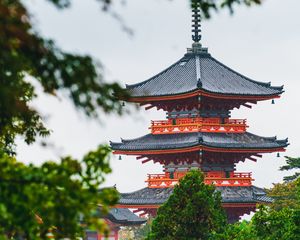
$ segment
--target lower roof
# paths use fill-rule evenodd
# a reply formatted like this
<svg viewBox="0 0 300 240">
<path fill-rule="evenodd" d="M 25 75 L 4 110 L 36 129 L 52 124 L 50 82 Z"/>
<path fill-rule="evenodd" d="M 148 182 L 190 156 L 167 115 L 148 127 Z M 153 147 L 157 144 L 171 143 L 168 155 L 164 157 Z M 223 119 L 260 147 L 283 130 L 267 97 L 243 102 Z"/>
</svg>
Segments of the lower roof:
<svg viewBox="0 0 300 240">
<path fill-rule="evenodd" d="M 139 217 L 129 210 L 130 209 L 124 208 L 112 208 L 106 216 L 102 218 L 104 218 L 107 219 L 112 222 L 116 224 L 121 224 L 122 226 L 135 225 L 139 225 L 145 223 L 147 220 L 144 218 Z"/>
<path fill-rule="evenodd" d="M 164 203 L 169 197 L 173 193 L 173 188 L 149 188 L 148 187 L 129 193 L 121 193 L 121 196 L 119 202 L 120 205 L 128 205 L 126 206 L 135 205 L 133 206 L 139 205 L 143 206 L 144 205 L 160 205 Z M 236 187 L 216 187 L 217 190 L 221 192 L 222 199 L 222 203 L 271 203 L 273 198 L 266 196 L 266 192 L 262 189 L 254 186 L 246 187 L 240 187 L 234 186 Z"/>
<path fill-rule="evenodd" d="M 200 133 L 194 132 L 196 133 L 188 133 L 166 134 L 149 134 L 135 139 L 127 140 L 122 139 L 120 143 L 111 142 L 111 146 L 113 150 L 118 151 L 128 151 L 159 150 L 168 150 L 184 148 L 188 148 L 200 146 L 204 146 L 214 148 L 239 149 L 274 149 L 283 148 L 288 145 L 288 139 L 279 140 L 275 137 L 262 137 L 248 132 L 242 133 L 214 133 L 208 132 L 204 133 L 198 132 Z"/>
</svg>

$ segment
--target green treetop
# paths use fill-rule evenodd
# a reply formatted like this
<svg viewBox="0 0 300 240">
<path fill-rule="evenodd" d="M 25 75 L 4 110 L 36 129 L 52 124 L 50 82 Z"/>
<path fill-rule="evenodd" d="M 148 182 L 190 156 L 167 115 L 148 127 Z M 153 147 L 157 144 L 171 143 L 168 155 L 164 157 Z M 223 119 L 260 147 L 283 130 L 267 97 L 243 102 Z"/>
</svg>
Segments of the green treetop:
<svg viewBox="0 0 300 240">
<path fill-rule="evenodd" d="M 224 211 L 221 205 L 221 198 L 220 193 L 216 191 L 214 186 L 205 184 L 203 174 L 198 171 L 190 171 L 185 177 L 181 179 L 178 185 L 174 189 L 173 193 L 170 197 L 167 202 L 162 205 L 158 210 L 157 216 L 153 221 L 151 231 L 147 239 L 152 240 L 174 240 L 178 239 L 182 240 L 187 239 L 191 240 L 195 239 L 209 239 L 216 233 L 221 231 L 225 225 L 226 219 Z"/>
<path fill-rule="evenodd" d="M 287 157 L 286 155 L 286 165 L 285 165 L 281 167 L 280 168 L 281 171 L 298 170 L 300 169 L 300 158 Z M 284 180 L 288 182 L 291 181 L 292 181 L 300 177 L 300 172 L 295 172 L 293 175 L 284 177 Z"/>
</svg>

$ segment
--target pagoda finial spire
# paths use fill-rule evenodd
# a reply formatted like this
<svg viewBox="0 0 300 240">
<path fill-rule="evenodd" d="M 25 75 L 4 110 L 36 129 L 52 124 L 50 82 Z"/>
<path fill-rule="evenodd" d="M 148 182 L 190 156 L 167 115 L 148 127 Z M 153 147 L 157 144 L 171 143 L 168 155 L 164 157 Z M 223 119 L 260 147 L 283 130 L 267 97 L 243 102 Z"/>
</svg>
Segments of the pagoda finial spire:
<svg viewBox="0 0 300 240">
<path fill-rule="evenodd" d="M 192 8 L 192 13 L 193 11 L 192 18 L 192 40 L 197 43 L 201 40 L 201 19 L 200 10 L 200 6 L 199 2 L 195 1 L 193 1 Z"/>
</svg>

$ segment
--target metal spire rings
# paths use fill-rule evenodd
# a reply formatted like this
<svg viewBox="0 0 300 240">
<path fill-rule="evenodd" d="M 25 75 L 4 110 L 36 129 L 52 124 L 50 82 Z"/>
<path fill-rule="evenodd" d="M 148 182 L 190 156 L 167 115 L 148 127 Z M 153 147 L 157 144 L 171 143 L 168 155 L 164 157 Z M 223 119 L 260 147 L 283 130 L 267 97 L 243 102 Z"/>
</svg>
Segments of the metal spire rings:
<svg viewBox="0 0 300 240">
<path fill-rule="evenodd" d="M 193 6 L 191 7 L 193 8 L 192 11 L 193 12 L 192 17 L 192 36 L 193 41 L 198 43 L 201 39 L 201 19 L 200 10 L 200 6 L 198 2 L 194 2 Z"/>
</svg>

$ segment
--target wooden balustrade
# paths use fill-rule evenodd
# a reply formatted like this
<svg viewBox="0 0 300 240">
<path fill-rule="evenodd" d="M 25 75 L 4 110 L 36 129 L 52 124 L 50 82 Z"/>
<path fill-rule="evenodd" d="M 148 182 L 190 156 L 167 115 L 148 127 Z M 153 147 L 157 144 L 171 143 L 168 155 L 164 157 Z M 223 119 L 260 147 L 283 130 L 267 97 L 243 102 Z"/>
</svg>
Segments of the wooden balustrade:
<svg viewBox="0 0 300 240">
<path fill-rule="evenodd" d="M 220 172 L 220 173 L 219 177 L 217 174 L 214 176 L 209 173 L 206 175 L 205 179 L 205 183 L 208 184 L 213 184 L 217 186 L 251 186 L 252 184 L 253 179 L 252 178 L 252 173 L 244 172 L 232 172 L 230 173 L 228 178 L 225 177 L 225 172 Z"/>
<path fill-rule="evenodd" d="M 224 119 L 224 122 L 222 123 L 220 118 L 179 118 L 177 119 L 172 119 L 155 121 L 151 121 L 151 127 L 150 127 L 152 134 L 167 134 L 176 133 L 197 132 L 228 132 L 241 133 L 245 132 L 247 127 L 245 119 Z"/>
<path fill-rule="evenodd" d="M 216 186 L 232 186 L 230 187 L 239 186 L 251 186 L 252 184 L 253 179 L 252 178 L 252 174 L 247 172 L 231 172 L 227 178 L 225 172 L 207 172 L 209 173 L 205 173 L 205 180 L 204 180 L 206 184 L 213 184 Z M 171 178 L 169 173 L 161 174 L 148 174 L 148 179 L 144 182 L 147 182 L 149 188 L 163 188 L 174 187 L 178 182 L 184 175 L 185 174 L 177 174 L 176 171 L 173 175 L 173 178 Z"/>
<path fill-rule="evenodd" d="M 169 173 L 165 173 L 167 174 L 148 174 L 148 179 L 144 182 L 148 182 L 148 187 L 151 188 L 161 188 L 174 187 L 178 182 L 179 178 L 175 178 L 171 179 Z"/>
</svg>

